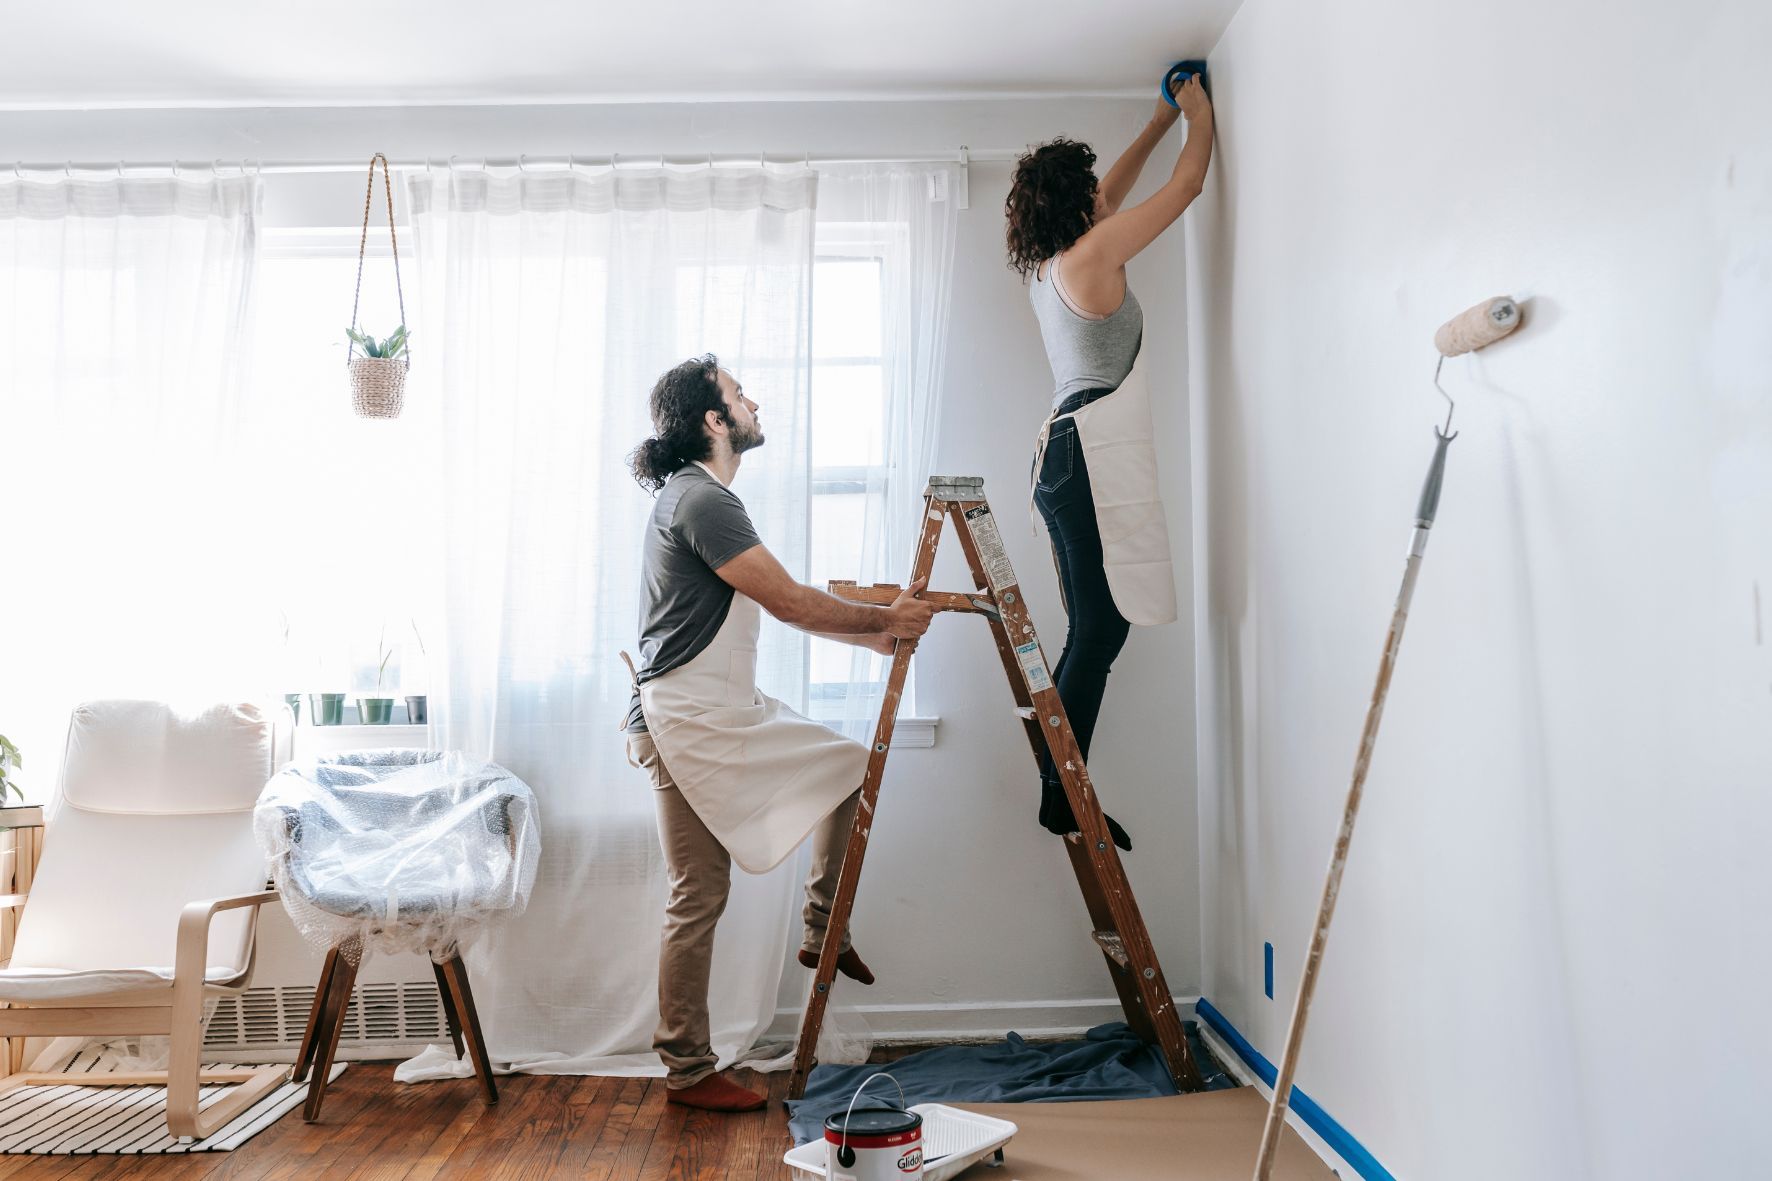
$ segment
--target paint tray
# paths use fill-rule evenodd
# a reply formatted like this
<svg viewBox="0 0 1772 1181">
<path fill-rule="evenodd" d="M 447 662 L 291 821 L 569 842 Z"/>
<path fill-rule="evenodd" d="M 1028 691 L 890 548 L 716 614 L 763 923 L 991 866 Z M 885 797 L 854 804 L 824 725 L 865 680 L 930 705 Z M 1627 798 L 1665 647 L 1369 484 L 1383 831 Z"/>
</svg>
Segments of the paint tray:
<svg viewBox="0 0 1772 1181">
<path fill-rule="evenodd" d="M 939 1104 L 912 1105 L 909 1110 L 923 1116 L 924 1181 L 944 1181 L 959 1174 L 977 1162 L 995 1156 L 1000 1164 L 1001 1152 L 1018 1130 L 1014 1123 Z M 783 1159 L 790 1167 L 793 1181 L 826 1181 L 826 1143 L 819 1139 L 790 1150 Z"/>
</svg>

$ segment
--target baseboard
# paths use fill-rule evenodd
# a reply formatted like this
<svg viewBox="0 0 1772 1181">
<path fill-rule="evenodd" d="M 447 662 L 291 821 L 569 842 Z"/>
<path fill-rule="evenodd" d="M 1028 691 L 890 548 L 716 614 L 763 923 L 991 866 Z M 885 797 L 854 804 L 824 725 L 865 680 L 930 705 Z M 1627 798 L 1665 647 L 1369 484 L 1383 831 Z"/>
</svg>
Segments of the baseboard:
<svg viewBox="0 0 1772 1181">
<path fill-rule="evenodd" d="M 1033 1041 L 1078 1036 L 1097 1025 L 1125 1019 L 1117 998 L 1075 1000 L 843 1006 L 844 1011 L 857 1013 L 866 1020 L 876 1044 L 887 1045 L 995 1041 L 1011 1030 Z M 802 1009 L 779 1009 L 765 1037 L 769 1040 L 793 1040 L 797 1035 Z M 1176 997 L 1176 1005 L 1185 1018 L 1191 1016 L 1196 997 Z"/>
<path fill-rule="evenodd" d="M 1314 1100 L 1294 1084 L 1289 1105 L 1289 1122 L 1340 1175 L 1348 1171 L 1368 1181 L 1395 1181 L 1394 1177 L 1357 1139 Z M 1278 1069 L 1206 999 L 1198 999 L 1195 1008 L 1204 1037 L 1239 1081 L 1256 1087 L 1271 1100 Z"/>
</svg>

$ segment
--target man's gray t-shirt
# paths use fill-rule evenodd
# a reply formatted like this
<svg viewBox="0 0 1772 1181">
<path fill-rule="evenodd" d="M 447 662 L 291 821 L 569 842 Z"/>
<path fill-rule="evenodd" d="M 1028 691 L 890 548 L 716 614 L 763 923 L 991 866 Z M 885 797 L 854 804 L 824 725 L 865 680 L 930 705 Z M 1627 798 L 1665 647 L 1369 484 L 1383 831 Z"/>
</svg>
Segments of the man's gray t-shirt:
<svg viewBox="0 0 1772 1181">
<path fill-rule="evenodd" d="M 724 623 L 735 591 L 715 572 L 725 563 L 761 543 L 741 500 L 703 467 L 693 462 L 674 473 L 656 498 L 643 543 L 638 682 L 643 683 L 688 663 L 706 648 Z M 637 690 L 630 708 L 627 729 L 644 731 L 646 727 Z"/>
</svg>

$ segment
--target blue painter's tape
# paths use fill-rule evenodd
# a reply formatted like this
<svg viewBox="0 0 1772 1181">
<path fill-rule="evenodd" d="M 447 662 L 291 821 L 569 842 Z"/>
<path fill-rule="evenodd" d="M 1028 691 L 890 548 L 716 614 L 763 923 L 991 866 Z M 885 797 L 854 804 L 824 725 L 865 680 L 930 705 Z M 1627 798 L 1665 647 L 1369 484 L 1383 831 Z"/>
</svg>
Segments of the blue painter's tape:
<svg viewBox="0 0 1772 1181">
<path fill-rule="evenodd" d="M 1366 1181 L 1396 1181 L 1393 1175 L 1341 1125 L 1298 1087 L 1294 1085 L 1288 1106 Z M 1277 1068 L 1263 1055 L 1207 1000 L 1203 998 L 1197 1002 L 1196 1013 L 1220 1035 L 1257 1076 L 1271 1088 L 1277 1079 Z"/>
<path fill-rule="evenodd" d="M 1195 75 L 1200 76 L 1202 86 L 1208 88 L 1208 97 L 1211 93 L 1207 80 L 1207 63 L 1203 60 L 1189 60 L 1175 63 L 1167 70 L 1159 86 L 1160 97 L 1172 107 L 1179 108 L 1171 91 L 1177 81 Z"/>
<path fill-rule="evenodd" d="M 1271 943 L 1264 943 L 1264 985 L 1266 997 L 1271 1000 L 1274 996 L 1274 949 Z"/>
</svg>

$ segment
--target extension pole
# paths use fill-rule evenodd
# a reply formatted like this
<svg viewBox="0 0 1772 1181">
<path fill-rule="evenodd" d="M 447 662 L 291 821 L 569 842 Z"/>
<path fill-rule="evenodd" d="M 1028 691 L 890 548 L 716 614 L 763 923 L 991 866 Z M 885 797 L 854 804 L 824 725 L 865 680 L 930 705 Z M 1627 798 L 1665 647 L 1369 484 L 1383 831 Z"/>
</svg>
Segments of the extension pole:
<svg viewBox="0 0 1772 1181">
<path fill-rule="evenodd" d="M 1420 499 L 1402 581 L 1388 630 L 1373 694 L 1366 716 L 1340 829 L 1333 849 L 1309 949 L 1291 1017 L 1283 1056 L 1278 1070 L 1254 1174 L 1255 1181 L 1269 1181 L 1283 1129 L 1304 1032 L 1371 759 L 1426 544 L 1437 511 L 1448 445 L 1454 437 L 1436 429 L 1436 449 Z"/>
</svg>

